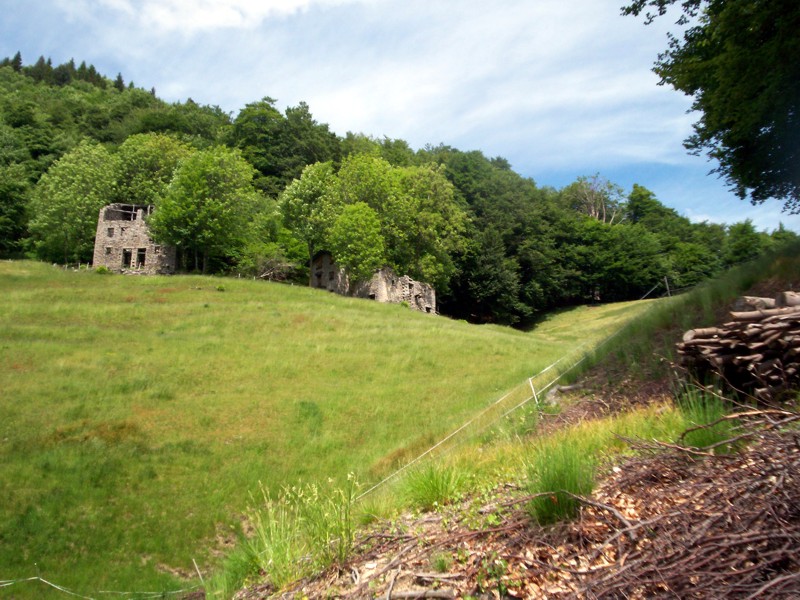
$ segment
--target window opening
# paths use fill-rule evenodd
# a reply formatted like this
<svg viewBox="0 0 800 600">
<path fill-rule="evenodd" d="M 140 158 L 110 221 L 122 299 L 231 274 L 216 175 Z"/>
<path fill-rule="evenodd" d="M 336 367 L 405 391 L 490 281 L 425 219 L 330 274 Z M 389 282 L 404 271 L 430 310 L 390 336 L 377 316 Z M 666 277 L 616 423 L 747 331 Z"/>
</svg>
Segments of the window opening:
<svg viewBox="0 0 800 600">
<path fill-rule="evenodd" d="M 123 268 L 130 268 L 132 261 L 132 249 L 123 249 L 122 258 L 122 264 Z"/>
<path fill-rule="evenodd" d="M 137 268 L 144 267 L 145 265 L 146 252 L 146 248 L 139 248 L 137 251 Z"/>
</svg>

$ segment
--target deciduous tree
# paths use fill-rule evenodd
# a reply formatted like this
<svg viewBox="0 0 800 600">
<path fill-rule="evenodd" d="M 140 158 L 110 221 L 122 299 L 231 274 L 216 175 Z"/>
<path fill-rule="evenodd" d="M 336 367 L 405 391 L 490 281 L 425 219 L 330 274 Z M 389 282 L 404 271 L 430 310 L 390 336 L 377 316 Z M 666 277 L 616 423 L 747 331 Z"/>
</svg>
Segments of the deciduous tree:
<svg viewBox="0 0 800 600">
<path fill-rule="evenodd" d="M 385 254 L 384 240 L 381 234 L 381 223 L 375 211 L 362 201 L 344 207 L 332 227 L 328 236 L 328 247 L 338 264 L 346 270 L 351 283 L 366 281 L 384 264 Z"/>
<path fill-rule="evenodd" d="M 693 98 L 693 108 L 702 115 L 694 127 L 694 134 L 686 140 L 686 147 L 694 153 L 705 152 L 720 164 L 715 170 L 723 176 L 741 198 L 749 197 L 754 204 L 770 198 L 784 199 L 784 209 L 794 213 L 800 212 L 800 65 L 800 3 L 794 0 L 681 0 L 679 24 L 685 27 L 682 36 L 669 35 L 668 49 L 659 56 L 654 68 L 661 80 Z M 623 7 L 623 14 L 646 14 L 646 23 L 666 13 L 677 0 L 636 0 Z"/>
<path fill-rule="evenodd" d="M 30 205 L 30 220 L 29 227 L 35 251 L 40 258 L 53 261 L 90 261 L 93 251 L 98 212 L 114 196 L 115 184 L 116 159 L 101 145 L 88 141 L 82 143 L 55 163 L 41 178 L 36 187 Z"/>
<path fill-rule="evenodd" d="M 577 212 L 585 214 L 603 223 L 612 224 L 619 221 L 624 215 L 624 201 L 622 188 L 597 174 L 590 177 L 580 176 L 577 181 L 564 189 L 563 194 L 568 206 Z"/>
<path fill-rule="evenodd" d="M 182 255 L 187 265 L 205 273 L 209 268 L 211 261 L 234 256 L 247 241 L 248 227 L 257 203 L 257 194 L 252 186 L 254 169 L 238 152 L 221 146 L 193 153 L 180 164 L 163 198 L 157 200 L 156 209 L 149 222 L 154 239 L 162 243 L 174 245 Z"/>
<path fill-rule="evenodd" d="M 155 204 L 158 198 L 164 195 L 181 160 L 187 158 L 192 151 L 189 147 L 172 137 L 161 134 L 138 134 L 130 137 L 120 146 L 118 154 L 117 201 L 127 203 L 142 205 Z"/>
<path fill-rule="evenodd" d="M 286 226 L 300 240 L 305 243 L 308 251 L 307 261 L 318 251 L 323 250 L 329 230 L 339 211 L 339 203 L 334 192 L 335 174 L 331 162 L 313 164 L 305 167 L 300 177 L 291 182 L 280 196 L 279 202 Z"/>
</svg>

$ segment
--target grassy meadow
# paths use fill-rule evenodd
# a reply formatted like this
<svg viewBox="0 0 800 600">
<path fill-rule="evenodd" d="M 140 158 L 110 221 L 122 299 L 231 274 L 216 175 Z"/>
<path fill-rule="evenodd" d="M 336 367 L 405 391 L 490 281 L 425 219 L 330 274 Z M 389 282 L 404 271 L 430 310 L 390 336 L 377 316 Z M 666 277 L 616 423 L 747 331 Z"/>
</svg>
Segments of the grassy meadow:
<svg viewBox="0 0 800 600">
<path fill-rule="evenodd" d="M 262 487 L 272 493 L 291 483 L 344 479 L 352 471 L 365 483 L 376 481 L 559 358 L 596 343 L 648 305 L 640 302 L 578 309 L 553 314 L 528 333 L 495 326 L 478 326 L 298 286 L 196 276 L 126 277 L 67 270 L 32 262 L 0 262 L 0 517 L 0 581 L 39 576 L 88 597 L 103 591 L 171 591 L 199 584 L 195 562 L 204 576 L 217 567 L 240 531 L 243 512 Z M 61 597 L 61 593 L 36 581 L 0 588 L 0 597 Z"/>
</svg>

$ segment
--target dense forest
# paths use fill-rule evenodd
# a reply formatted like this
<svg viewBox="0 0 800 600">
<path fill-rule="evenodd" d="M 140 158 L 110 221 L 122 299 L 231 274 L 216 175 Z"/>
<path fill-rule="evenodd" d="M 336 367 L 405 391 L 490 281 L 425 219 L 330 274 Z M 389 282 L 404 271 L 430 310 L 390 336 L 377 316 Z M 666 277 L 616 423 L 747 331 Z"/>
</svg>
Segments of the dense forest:
<svg viewBox="0 0 800 600">
<path fill-rule="evenodd" d="M 309 258 L 322 249 L 330 251 L 356 281 L 384 265 L 436 286 L 441 313 L 472 321 L 523 325 L 541 311 L 578 302 L 638 299 L 657 285 L 686 288 L 797 235 L 781 227 L 772 233 L 758 232 L 750 221 L 729 225 L 694 223 L 664 205 L 643 185 L 626 191 L 598 174 L 584 176 L 560 190 L 541 186 L 513 171 L 505 159 L 441 145 L 414 150 L 404 140 L 353 133 L 340 137 L 315 120 L 305 102 L 281 112 L 269 96 L 244 106 L 235 117 L 216 106 L 202 106 L 192 101 L 167 103 L 119 75 L 111 80 L 86 63 L 54 65 L 43 57 L 26 67 L 19 53 L 0 62 L 0 257 L 30 256 L 59 263 L 90 261 L 98 209 L 112 202 L 156 205 L 150 225 L 155 239 L 176 246 L 184 270 L 307 281 Z"/>
</svg>

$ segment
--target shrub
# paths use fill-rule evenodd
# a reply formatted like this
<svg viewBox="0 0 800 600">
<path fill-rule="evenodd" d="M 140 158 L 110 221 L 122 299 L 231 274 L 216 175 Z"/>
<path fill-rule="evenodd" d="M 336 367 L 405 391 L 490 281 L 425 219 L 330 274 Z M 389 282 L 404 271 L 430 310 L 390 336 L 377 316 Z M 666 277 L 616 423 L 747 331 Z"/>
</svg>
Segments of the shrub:
<svg viewBox="0 0 800 600">
<path fill-rule="evenodd" d="M 96 267 L 95 272 L 96 274 L 105 275 L 112 274 L 112 271 L 102 264 L 101 266 Z"/>
</svg>

